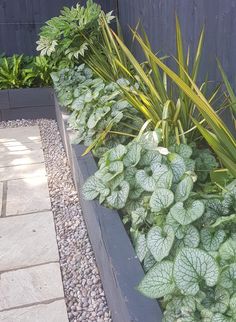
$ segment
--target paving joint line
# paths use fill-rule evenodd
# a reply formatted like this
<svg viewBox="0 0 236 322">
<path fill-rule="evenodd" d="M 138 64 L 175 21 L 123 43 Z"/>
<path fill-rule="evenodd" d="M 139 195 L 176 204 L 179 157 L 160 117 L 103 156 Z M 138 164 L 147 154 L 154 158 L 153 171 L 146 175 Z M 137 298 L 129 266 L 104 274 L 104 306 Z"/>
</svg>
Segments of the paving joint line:
<svg viewBox="0 0 236 322">
<path fill-rule="evenodd" d="M 26 308 L 40 305 L 45 304 L 50 304 L 60 300 L 65 300 L 65 297 L 57 297 L 59 298 L 54 298 L 52 299 L 39 302 L 29 303 L 31 304 L 26 304 L 22 305 L 9 308 L 1 310 L 0 309 L 0 313 L 5 312 L 6 312 L 17 309 Z"/>
<path fill-rule="evenodd" d="M 18 217 L 30 215 L 39 213 L 43 213 L 52 212 L 52 210 L 53 209 L 50 208 L 46 209 L 38 210 L 26 213 L 15 214 L 11 215 L 7 215 L 3 217 L 2 218 L 10 218 L 14 217 L 12 218 Z M 0 218 L 1 219 L 1 215 Z"/>
<path fill-rule="evenodd" d="M 0 272 L 0 278 L 1 276 L 1 275 L 11 272 L 15 272 L 15 271 L 27 269 L 31 268 L 38 267 L 50 264 L 55 264 L 59 263 L 59 257 L 58 260 L 54 261 L 52 261 L 36 264 L 31 265 L 27 266 L 19 267 L 13 269 L 9 269 L 1 271 Z"/>
<path fill-rule="evenodd" d="M 11 181 L 19 180 L 26 179 L 30 179 L 42 177 L 48 177 L 48 175 L 46 174 L 41 174 L 43 175 L 38 175 L 31 177 L 28 176 L 27 178 L 27 176 L 25 177 L 14 178 L 5 180 L 0 180 L 0 182 Z"/>
<path fill-rule="evenodd" d="M 44 161 L 40 162 L 38 162 L 27 164 L 13 165 L 0 166 L 0 170 L 2 168 L 9 168 L 19 166 L 27 166 L 31 165 L 40 164 L 44 163 Z"/>
</svg>

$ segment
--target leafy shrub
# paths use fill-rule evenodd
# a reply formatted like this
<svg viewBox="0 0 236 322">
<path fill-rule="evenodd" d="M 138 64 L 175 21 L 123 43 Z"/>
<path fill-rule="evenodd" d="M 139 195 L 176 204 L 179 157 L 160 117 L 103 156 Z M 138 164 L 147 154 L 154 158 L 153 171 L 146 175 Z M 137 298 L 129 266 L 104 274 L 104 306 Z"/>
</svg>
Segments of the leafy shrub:
<svg viewBox="0 0 236 322">
<path fill-rule="evenodd" d="M 36 44 L 38 44 L 37 49 L 44 57 L 44 55 L 52 57 L 56 62 L 64 65 L 64 67 L 69 64 L 73 65 L 77 60 L 85 55 L 89 49 L 89 43 L 98 42 L 100 31 L 99 19 L 102 12 L 100 6 L 91 0 L 88 0 L 85 8 L 79 4 L 74 7 L 62 9 L 60 15 L 51 19 L 41 28 L 40 37 Z M 105 16 L 108 22 L 113 18 L 110 13 Z M 87 40 L 88 37 L 89 42 Z"/>
<path fill-rule="evenodd" d="M 115 83 L 106 84 L 101 78 L 95 77 L 91 69 L 90 69 L 83 64 L 72 69 L 63 69 L 57 73 L 53 73 L 52 76 L 60 104 L 72 112 L 69 121 L 70 125 L 76 132 L 74 142 L 82 143 L 86 146 L 90 146 L 100 138 L 104 132 L 107 138 L 101 147 L 93 153 L 103 153 L 109 148 L 120 143 L 126 143 L 128 137 L 138 133 L 143 123 L 142 119 L 138 116 L 138 112 L 132 108 L 128 102 L 122 98 L 119 85 Z M 127 80 L 122 79 L 117 82 L 128 84 Z M 125 131 L 125 137 L 123 134 Z"/>
<path fill-rule="evenodd" d="M 51 79 L 50 74 L 54 68 L 53 64 L 47 59 L 43 57 L 30 57 L 22 55 L 14 55 L 11 57 L 0 56 L 0 89 L 22 88 L 27 87 L 36 87 L 47 86 L 51 85 Z"/>
<path fill-rule="evenodd" d="M 183 144 L 171 146 L 168 150 L 160 146 L 161 136 L 159 131 L 147 132 L 131 142 L 127 145 L 119 145 L 105 153 L 99 162 L 99 170 L 86 181 L 83 190 L 85 198 L 90 200 L 97 198 L 108 207 L 122 210 L 125 215 L 124 219 L 130 226 L 130 230 L 137 254 L 147 273 L 138 287 L 139 291 L 148 297 L 161 299 L 164 310 L 164 322 L 187 321 L 226 321 L 228 316 L 235 320 L 235 312 L 229 304 L 234 302 L 236 291 L 234 286 L 236 238 L 234 224 L 236 217 L 236 184 L 226 187 L 223 193 L 219 192 L 205 197 L 201 191 L 201 186 L 194 171 L 200 171 L 203 159 L 211 160 L 211 166 L 203 169 L 207 174 L 199 179 L 205 182 L 210 171 L 218 165 L 208 149 L 198 153 L 196 159 L 191 158 L 193 154 L 191 147 Z"/>
</svg>

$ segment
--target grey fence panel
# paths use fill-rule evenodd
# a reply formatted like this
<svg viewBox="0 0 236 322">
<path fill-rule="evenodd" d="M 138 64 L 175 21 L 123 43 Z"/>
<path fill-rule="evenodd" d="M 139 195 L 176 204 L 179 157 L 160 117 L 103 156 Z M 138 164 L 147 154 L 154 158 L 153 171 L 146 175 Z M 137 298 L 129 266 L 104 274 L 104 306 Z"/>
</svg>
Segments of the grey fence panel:
<svg viewBox="0 0 236 322">
<path fill-rule="evenodd" d="M 0 0 L 0 53 L 6 53 L 7 55 L 11 55 L 15 53 L 22 53 L 30 55 L 36 53 L 36 45 L 35 43 L 38 38 L 38 32 L 43 23 L 52 17 L 59 14 L 61 8 L 65 6 L 72 6 L 79 2 L 83 4 L 87 1 L 71 0 Z M 105 11 L 109 11 L 115 8 L 116 0 L 97 0 L 96 2 L 102 5 Z"/>
<path fill-rule="evenodd" d="M 210 79 L 219 79 L 219 74 L 216 67 L 215 57 L 218 57 L 222 63 L 230 79 L 236 87 L 236 64 L 235 60 L 236 54 L 236 0 L 144 0 L 119 0 L 119 16 L 121 24 L 124 30 L 125 37 L 130 43 L 131 37 L 128 29 L 128 25 L 134 27 L 140 19 L 151 41 L 153 47 L 156 51 L 160 49 L 163 53 L 171 54 L 175 53 L 175 14 L 178 15 L 182 28 L 185 44 L 196 47 L 197 42 L 201 28 L 204 24 L 206 31 L 201 72 L 202 78 L 207 70 Z M 140 55 L 139 49 L 134 45 L 135 54 Z"/>
</svg>

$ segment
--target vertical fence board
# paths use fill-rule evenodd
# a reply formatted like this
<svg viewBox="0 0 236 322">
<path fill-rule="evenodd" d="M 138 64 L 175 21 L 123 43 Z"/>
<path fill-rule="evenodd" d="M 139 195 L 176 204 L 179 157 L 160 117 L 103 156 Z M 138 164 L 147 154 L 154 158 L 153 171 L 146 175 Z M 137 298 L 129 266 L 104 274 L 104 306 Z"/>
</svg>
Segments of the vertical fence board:
<svg viewBox="0 0 236 322">
<path fill-rule="evenodd" d="M 178 15 L 182 28 L 185 44 L 189 44 L 196 48 L 197 42 L 201 28 L 204 24 L 206 29 L 205 44 L 203 55 L 201 73 L 202 77 L 208 70 L 210 79 L 219 79 L 219 75 L 216 65 L 215 58 L 218 57 L 222 63 L 230 79 L 236 88 L 236 65 L 235 61 L 236 53 L 236 0 L 146 0 L 118 0 L 119 10 L 119 18 L 124 31 L 125 37 L 130 44 L 131 36 L 127 26 L 134 27 L 140 19 L 151 41 L 153 47 L 156 51 L 160 49 L 162 53 L 175 54 L 175 12 Z M 140 56 L 140 50 L 134 45 L 135 54 Z"/>
<path fill-rule="evenodd" d="M 69 0 L 0 0 L 0 52 L 9 55 L 16 53 L 20 54 L 23 53 L 30 55 L 36 53 L 36 47 L 35 43 L 38 38 L 38 32 L 43 23 L 52 17 L 59 14 L 61 8 L 65 6 L 71 7 L 79 2 L 83 4 L 87 1 Z M 96 2 L 102 5 L 102 6 L 105 11 L 109 11 L 115 8 L 116 0 L 97 0 Z"/>
</svg>

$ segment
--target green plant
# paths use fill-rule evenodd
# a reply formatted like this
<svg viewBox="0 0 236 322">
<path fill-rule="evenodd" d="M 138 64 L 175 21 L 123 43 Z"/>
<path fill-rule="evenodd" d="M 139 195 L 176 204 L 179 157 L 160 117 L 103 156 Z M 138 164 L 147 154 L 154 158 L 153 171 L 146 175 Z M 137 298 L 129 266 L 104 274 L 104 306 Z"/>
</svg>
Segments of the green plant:
<svg viewBox="0 0 236 322">
<path fill-rule="evenodd" d="M 118 84 L 113 82 L 107 84 L 100 78 L 96 77 L 90 69 L 83 64 L 73 69 L 66 69 L 62 70 L 57 73 L 51 73 L 60 104 L 66 107 L 72 112 L 69 120 L 70 126 L 75 130 L 74 142 L 83 143 L 91 148 L 94 148 L 102 143 L 102 147 L 96 149 L 96 153 L 101 153 L 115 145 L 122 142 L 125 143 L 129 137 L 135 136 L 138 132 L 143 123 L 136 110 L 131 108 L 127 101 L 122 98 L 120 88 Z M 119 84 L 128 83 L 124 78 L 118 81 Z M 107 138 L 103 137 L 105 132 Z"/>
<path fill-rule="evenodd" d="M 181 57 L 183 52 L 181 43 L 180 34 L 177 20 L 177 36 L 179 51 L 177 62 L 179 69 L 179 75 L 171 69 L 160 59 L 153 53 L 146 37 L 143 39 L 134 31 L 134 36 L 140 44 L 152 67 L 151 72 L 155 74 L 156 82 L 161 84 L 160 70 L 163 71 L 180 91 L 180 97 L 177 102 L 174 106 L 168 96 L 164 105 L 160 103 L 162 99 L 162 85 L 156 85 L 146 72 L 144 71 L 129 50 L 116 35 L 116 39 L 135 68 L 140 78 L 144 84 L 149 90 L 146 95 L 142 92 L 137 92 L 136 98 L 132 95 L 124 88 L 127 99 L 148 118 L 152 119 L 153 123 L 158 125 L 162 123 L 163 134 L 165 139 L 164 144 L 167 145 L 168 136 L 171 131 L 175 133 L 177 144 L 182 140 L 185 142 L 184 138 L 186 134 L 190 133 L 192 129 L 197 128 L 209 145 L 215 152 L 223 164 L 235 178 L 236 174 L 236 141 L 225 124 L 211 105 L 212 101 L 217 93 L 215 91 L 208 100 L 196 84 L 196 66 L 191 75 L 186 68 L 186 64 Z M 199 53 L 200 49 L 198 49 L 195 61 L 197 66 L 199 65 Z M 193 102 L 190 104 L 183 104 L 184 100 L 180 99 L 183 94 L 186 102 Z M 198 48 L 201 48 L 202 40 L 201 35 Z M 186 129 L 186 121 L 190 123 Z M 195 115 L 198 110 L 198 116 Z M 192 107 L 189 111 L 189 106 Z M 190 136 L 191 140 L 194 137 Z"/>
<path fill-rule="evenodd" d="M 33 56 L 15 55 L 11 57 L 7 57 L 3 55 L 0 58 L 0 89 L 20 88 L 29 87 L 36 87 L 47 86 L 51 85 L 51 80 L 50 73 L 54 70 L 54 66 L 52 62 L 44 57 Z"/>
<path fill-rule="evenodd" d="M 235 128 L 236 130 L 236 96 L 233 89 L 221 64 L 219 60 L 217 60 L 218 67 L 219 69 L 223 80 L 227 91 L 228 92 L 227 96 L 228 96 L 229 103 L 229 107 L 231 111 Z"/>
<path fill-rule="evenodd" d="M 127 145 L 119 145 L 105 153 L 99 161 L 99 170 L 87 180 L 83 188 L 84 198 L 91 200 L 97 198 L 108 207 L 122 210 L 125 215 L 124 220 L 130 227 L 131 236 L 138 256 L 144 267 L 146 275 L 139 285 L 138 290 L 146 296 L 160 299 L 164 312 L 163 321 L 170 322 L 225 321 L 230 317 L 233 322 L 236 316 L 233 304 L 236 296 L 235 279 L 235 263 L 236 240 L 235 234 L 236 188 L 235 182 L 221 190 L 211 187 L 212 193 L 206 196 L 203 191 L 195 173 L 202 170 L 202 164 L 198 161 L 202 156 L 200 150 L 193 159 L 193 152 L 191 147 L 184 144 L 171 146 L 167 149 L 160 145 L 161 139 L 160 130 L 143 133 Z M 209 172 L 218 165 L 208 150 L 203 152 L 211 157 L 212 168 L 204 169 L 207 175 L 202 179 L 206 185 L 209 181 Z"/>
<path fill-rule="evenodd" d="M 127 77 L 129 73 L 129 62 L 120 47 L 117 43 L 107 20 L 106 14 L 102 13 L 99 21 L 101 33 L 99 42 L 93 43 L 90 38 L 86 38 L 86 40 L 89 44 L 90 49 L 90 53 L 89 53 L 83 57 L 84 62 L 93 70 L 96 75 L 104 80 L 108 82 L 116 81 L 120 78 Z M 116 22 L 117 30 L 120 39 L 123 39 L 121 28 L 117 18 Z M 122 64 L 118 64 L 117 62 L 122 62 Z"/>
<path fill-rule="evenodd" d="M 34 76 L 33 78 L 33 82 L 34 86 L 42 87 L 43 86 L 50 86 L 52 83 L 52 79 L 50 75 L 55 69 L 55 66 L 53 62 L 48 58 L 40 56 L 37 56 L 32 58 L 34 59 L 30 65 L 31 69 L 32 67 L 32 72 Z"/>
<path fill-rule="evenodd" d="M 37 50 L 41 52 L 41 55 L 46 55 L 52 57 L 55 62 L 61 66 L 65 66 L 72 65 L 78 61 L 83 57 L 88 54 L 89 48 L 89 44 L 86 40 L 88 37 L 91 43 L 99 41 L 100 29 L 99 22 L 99 18 L 101 14 L 101 7 L 91 0 L 87 0 L 86 7 L 81 6 L 78 4 L 74 7 L 68 8 L 66 7 L 61 10 L 61 14 L 57 17 L 54 17 L 48 21 L 46 23 L 41 29 L 39 40 L 37 42 Z M 106 16 L 108 22 L 113 18 L 109 12 Z"/>
<path fill-rule="evenodd" d="M 25 59 L 23 55 L 12 55 L 14 56 L 8 58 L 4 56 L 0 59 L 0 89 L 16 88 L 25 87 L 30 87 L 32 83 L 34 76 L 32 71 L 33 70 L 28 67 L 25 66 L 26 60 L 28 63 L 28 59 Z"/>
</svg>

